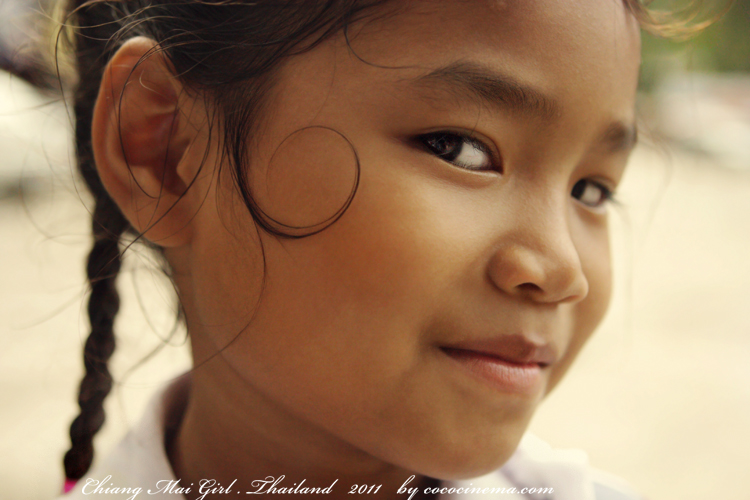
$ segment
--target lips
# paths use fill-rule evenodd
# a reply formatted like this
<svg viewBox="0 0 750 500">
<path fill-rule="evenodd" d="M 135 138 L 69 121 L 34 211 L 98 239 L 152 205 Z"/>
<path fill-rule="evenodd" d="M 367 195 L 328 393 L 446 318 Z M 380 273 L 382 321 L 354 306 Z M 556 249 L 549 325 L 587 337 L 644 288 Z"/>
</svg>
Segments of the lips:
<svg viewBox="0 0 750 500">
<path fill-rule="evenodd" d="M 534 341 L 523 335 L 518 334 L 514 335 L 503 335 L 487 339 L 473 340 L 440 347 L 448 353 L 460 354 L 460 351 L 464 351 L 495 358 L 509 363 L 522 365 L 535 364 L 543 368 L 554 363 L 558 357 L 555 349 L 551 344 Z"/>
<path fill-rule="evenodd" d="M 557 360 L 557 353 L 551 344 L 534 342 L 521 335 L 507 335 L 484 340 L 474 340 L 440 347 L 449 360 L 464 375 L 469 375 L 472 379 L 501 392 L 527 396 L 536 396 L 542 391 L 544 384 L 542 370 Z"/>
</svg>

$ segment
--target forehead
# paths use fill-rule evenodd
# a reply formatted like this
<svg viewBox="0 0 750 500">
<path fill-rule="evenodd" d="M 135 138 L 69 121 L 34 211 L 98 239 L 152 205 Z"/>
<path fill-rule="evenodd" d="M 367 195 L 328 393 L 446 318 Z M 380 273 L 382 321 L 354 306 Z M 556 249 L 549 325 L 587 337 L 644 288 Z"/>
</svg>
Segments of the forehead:
<svg viewBox="0 0 750 500">
<path fill-rule="evenodd" d="M 509 63 L 521 64 L 532 74 L 536 65 L 542 65 L 547 69 L 572 65 L 576 69 L 588 69 L 590 63 L 630 57 L 639 53 L 640 45 L 638 23 L 625 8 L 621 0 L 408 0 L 391 4 L 390 15 L 376 16 L 369 22 L 362 23 L 352 44 L 376 59 L 383 50 L 401 53 L 401 63 L 408 64 L 428 52 L 437 57 L 442 52 L 447 56 L 487 56 L 500 57 Z"/>
<path fill-rule="evenodd" d="M 374 18 L 354 27 L 348 41 L 356 55 L 373 66 L 398 67 L 415 75 L 460 61 L 472 61 L 497 70 L 563 101 L 576 100 L 576 90 L 582 90 L 587 101 L 619 94 L 626 101 L 633 97 L 640 63 L 640 38 L 638 23 L 626 10 L 621 0 L 516 0 L 420 1 L 399 2 L 389 15 Z"/>
</svg>

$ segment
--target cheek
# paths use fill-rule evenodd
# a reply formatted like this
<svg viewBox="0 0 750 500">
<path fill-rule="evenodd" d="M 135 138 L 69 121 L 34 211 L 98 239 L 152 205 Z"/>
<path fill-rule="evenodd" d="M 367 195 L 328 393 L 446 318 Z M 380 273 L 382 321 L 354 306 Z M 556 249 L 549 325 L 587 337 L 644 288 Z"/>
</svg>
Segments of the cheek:
<svg viewBox="0 0 750 500">
<path fill-rule="evenodd" d="M 439 386 L 432 372 L 430 326 L 447 296 L 455 296 L 455 287 L 474 260 L 470 256 L 483 246 L 478 242 L 488 229 L 467 224 L 466 214 L 480 211 L 467 208 L 471 196 L 466 189 L 449 189 L 444 182 L 426 180 L 423 175 L 408 173 L 408 169 L 369 152 L 366 145 L 357 150 L 363 156 L 361 180 L 357 193 L 343 216 L 320 232 L 298 240 L 262 236 L 266 265 L 263 295 L 251 324 L 223 353 L 223 358 L 256 389 L 322 425 L 345 435 L 344 422 L 377 417 L 370 427 L 374 441 L 383 426 L 404 425 L 403 409 L 393 404 L 413 395 L 411 413 L 416 420 L 421 412 L 435 412 L 423 396 L 424 388 Z M 210 298 L 210 322 L 216 326 L 214 336 L 222 346 L 237 337 L 237 329 L 224 331 L 223 325 L 245 326 L 257 301 L 262 264 L 260 252 L 242 248 L 246 239 L 253 246 L 248 229 L 236 228 L 239 238 L 226 237 L 217 242 L 210 258 L 215 268 L 205 270 L 206 282 L 214 273 L 231 283 L 231 295 L 224 289 L 225 283 L 210 284 L 224 302 Z M 216 246 L 232 245 L 234 250 L 218 256 Z M 233 208 L 238 217 L 250 218 L 243 206 Z"/>
<path fill-rule="evenodd" d="M 321 126 L 307 126 L 290 133 L 275 147 L 267 160 L 263 157 L 256 159 L 255 166 L 248 174 L 252 197 L 261 215 L 262 220 L 274 231 L 293 236 L 308 235 L 324 229 L 339 217 L 345 211 L 355 192 L 359 179 L 360 169 L 356 151 L 345 136 L 333 129 Z"/>
<path fill-rule="evenodd" d="M 315 406 L 325 399 L 331 405 L 356 406 L 352 398 L 393 398 L 381 380 L 393 379 L 413 365 L 419 354 L 420 336 L 433 300 L 443 286 L 439 269 L 448 270 L 449 257 L 436 241 L 445 241 L 446 233 L 456 235 L 453 227 L 438 225 L 426 194 L 420 197 L 419 189 L 373 158 L 366 158 L 362 180 L 350 206 L 345 204 L 356 182 L 357 164 L 351 145 L 338 134 L 327 129 L 313 128 L 293 135 L 275 151 L 267 169 L 253 171 L 252 192 L 273 228 L 285 233 L 308 235 L 302 238 L 278 238 L 256 230 L 246 207 L 228 182 L 220 186 L 216 203 L 207 203 L 202 214 L 200 243 L 192 276 L 201 328 L 210 335 L 213 351 L 231 345 L 223 353 L 226 360 L 253 385 L 287 398 L 297 407 Z M 315 225 L 332 217 L 342 207 L 347 209 L 342 216 L 319 227 Z M 297 231 L 289 226 L 313 228 Z"/>
<path fill-rule="evenodd" d="M 272 350 L 272 344 L 283 345 L 288 357 L 280 362 L 294 368 L 290 358 L 311 368 L 319 361 L 323 370 L 332 370 L 330 359 L 337 359 L 336 366 L 343 372 L 349 369 L 359 377 L 370 377 L 357 364 L 368 366 L 379 364 L 387 372 L 402 369 L 416 357 L 428 319 L 434 312 L 437 301 L 449 284 L 458 260 L 449 242 L 460 239 L 460 228 L 436 209 L 433 200 L 437 194 L 396 174 L 381 162 L 364 161 L 362 180 L 354 199 L 342 217 L 319 233 L 300 239 L 278 241 L 264 237 L 267 263 L 265 291 L 261 310 L 256 320 L 258 334 L 268 338 L 268 348 Z"/>
<path fill-rule="evenodd" d="M 219 188 L 223 194 L 216 198 L 216 189 L 210 193 L 197 216 L 195 238 L 185 277 L 190 282 L 186 290 L 189 296 L 182 299 L 188 312 L 188 325 L 191 335 L 196 365 L 231 343 L 243 330 L 251 319 L 261 297 L 264 271 L 263 255 L 257 230 L 239 196 L 232 191 Z"/>
<path fill-rule="evenodd" d="M 336 131 L 323 127 L 305 127 L 279 136 L 284 138 L 271 143 L 269 148 L 252 155 L 254 164 L 248 170 L 248 189 L 252 202 L 247 206 L 227 169 L 232 167 L 227 165 L 207 197 L 203 207 L 196 218 L 197 231 L 190 271 L 199 327 L 208 333 L 216 350 L 228 345 L 248 326 L 262 303 L 266 301 L 267 288 L 284 290 L 276 302 L 286 305 L 287 310 L 279 311 L 279 318 L 300 317 L 310 301 L 296 295 L 309 292 L 315 299 L 327 296 L 304 284 L 306 279 L 314 277 L 321 264 L 306 262 L 303 255 L 291 256 L 287 248 L 304 247 L 309 238 L 316 239 L 315 233 L 327 230 L 348 206 L 359 177 L 358 159 L 349 141 Z M 328 295 L 328 302 L 336 303 L 336 298 Z M 335 262 L 330 268 L 336 270 Z"/>
<path fill-rule="evenodd" d="M 607 311 L 610 301 L 612 286 L 611 264 L 608 229 L 606 222 L 594 227 L 593 231 L 589 231 L 586 238 L 582 238 L 578 246 L 583 270 L 589 285 L 589 292 L 585 299 L 578 303 L 566 305 L 571 311 L 571 336 L 563 358 L 553 370 L 547 388 L 547 392 L 551 391 L 561 379 L 575 360 L 582 348 L 602 321 Z"/>
</svg>

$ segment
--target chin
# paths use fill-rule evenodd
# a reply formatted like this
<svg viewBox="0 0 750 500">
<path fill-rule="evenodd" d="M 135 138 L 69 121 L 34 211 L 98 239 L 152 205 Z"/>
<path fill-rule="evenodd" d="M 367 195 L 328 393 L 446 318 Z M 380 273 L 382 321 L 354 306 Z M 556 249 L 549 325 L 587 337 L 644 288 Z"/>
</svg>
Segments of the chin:
<svg viewBox="0 0 750 500">
<path fill-rule="evenodd" d="M 419 464 L 408 468 L 419 474 L 441 480 L 460 480 L 473 478 L 485 475 L 502 467 L 511 457 L 518 447 L 523 433 L 514 433 L 505 433 L 493 439 L 486 439 L 479 445 L 469 446 L 465 443 L 454 443 L 454 446 L 447 446 L 440 449 L 432 448 Z"/>
</svg>

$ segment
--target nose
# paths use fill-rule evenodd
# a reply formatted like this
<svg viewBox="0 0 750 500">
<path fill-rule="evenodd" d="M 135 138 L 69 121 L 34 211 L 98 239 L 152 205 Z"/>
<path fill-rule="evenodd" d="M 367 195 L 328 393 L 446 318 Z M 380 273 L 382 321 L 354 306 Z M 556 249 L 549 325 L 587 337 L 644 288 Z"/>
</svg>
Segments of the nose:
<svg viewBox="0 0 750 500">
<path fill-rule="evenodd" d="M 579 252 L 574 243 L 567 219 L 563 210 L 534 210 L 533 217 L 520 217 L 504 230 L 498 240 L 490 261 L 488 271 L 491 280 L 501 290 L 508 294 L 543 303 L 577 302 L 585 298 L 588 293 L 589 286 L 582 264 Z"/>
</svg>

